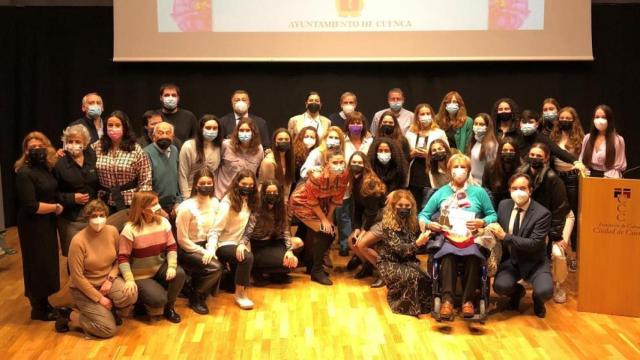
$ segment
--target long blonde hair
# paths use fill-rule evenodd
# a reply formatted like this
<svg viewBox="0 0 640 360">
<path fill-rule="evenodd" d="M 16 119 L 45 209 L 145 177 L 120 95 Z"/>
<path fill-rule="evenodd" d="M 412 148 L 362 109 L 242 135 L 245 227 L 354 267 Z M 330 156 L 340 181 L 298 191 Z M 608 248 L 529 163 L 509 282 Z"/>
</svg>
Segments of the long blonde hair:
<svg viewBox="0 0 640 360">
<path fill-rule="evenodd" d="M 319 151 L 322 155 L 322 159 L 323 163 L 328 160 L 327 156 L 331 153 L 328 149 L 326 143 L 328 137 L 331 132 L 336 132 L 340 141 L 339 150 L 340 153 L 344 154 L 345 150 L 345 135 L 343 131 L 339 127 L 335 126 L 330 126 L 324 135 L 318 148 Z"/>
<path fill-rule="evenodd" d="M 427 103 L 422 103 L 417 105 L 414 111 L 414 116 L 410 126 L 409 131 L 410 131 L 416 134 L 419 134 L 421 126 L 419 118 L 419 113 L 422 108 L 427 108 L 430 110 L 432 119 L 429 129 L 430 130 L 440 129 L 437 119 L 437 115 L 431 105 Z"/>
<path fill-rule="evenodd" d="M 417 206 L 414 198 L 410 191 L 406 190 L 396 190 L 387 195 L 387 203 L 383 211 L 383 215 L 382 222 L 383 228 L 389 229 L 393 231 L 400 231 L 404 230 L 411 233 L 415 233 L 418 229 L 417 212 Z M 405 219 L 399 219 L 396 213 L 396 205 L 401 199 L 405 199 L 409 200 L 412 206 L 411 209 L 411 213 L 409 217 Z"/>
<path fill-rule="evenodd" d="M 27 134 L 22 143 L 22 154 L 20 158 L 16 161 L 14 165 L 14 169 L 16 172 L 25 166 L 29 164 L 29 160 L 27 152 L 27 148 L 29 141 L 35 139 L 41 141 L 45 146 L 47 150 L 47 166 L 50 171 L 54 167 L 57 160 L 57 156 L 55 150 L 52 145 L 48 137 L 41 132 L 37 131 L 34 131 Z"/>
</svg>

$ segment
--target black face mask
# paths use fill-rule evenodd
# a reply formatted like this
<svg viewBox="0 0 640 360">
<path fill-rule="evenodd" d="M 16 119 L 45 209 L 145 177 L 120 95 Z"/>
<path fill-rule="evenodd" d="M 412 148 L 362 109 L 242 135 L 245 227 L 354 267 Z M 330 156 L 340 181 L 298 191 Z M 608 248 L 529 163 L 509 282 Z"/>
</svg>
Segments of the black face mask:
<svg viewBox="0 0 640 360">
<path fill-rule="evenodd" d="M 511 113 L 498 113 L 496 117 L 498 122 L 511 122 L 513 119 L 513 114 Z"/>
<path fill-rule="evenodd" d="M 500 155 L 503 163 L 507 163 L 510 164 L 516 161 L 516 154 L 514 153 L 503 153 Z"/>
<path fill-rule="evenodd" d="M 243 196 L 249 196 L 253 194 L 254 192 L 254 188 L 252 187 L 246 187 L 240 186 L 238 190 L 239 194 Z"/>
<path fill-rule="evenodd" d="M 535 158 L 529 157 L 528 159 L 529 165 L 530 163 L 531 168 L 535 169 L 539 169 L 543 167 L 544 166 L 544 162 L 543 159 L 539 158 Z"/>
<path fill-rule="evenodd" d="M 409 208 L 397 208 L 396 211 L 397 216 L 402 219 L 404 219 L 408 218 L 411 214 L 411 209 Z"/>
<path fill-rule="evenodd" d="M 214 186 L 212 185 L 202 185 L 197 187 L 197 192 L 202 195 L 207 196 L 211 196 L 214 192 Z"/>
<path fill-rule="evenodd" d="M 557 122 L 559 129 L 564 131 L 568 131 L 572 129 L 573 123 L 572 121 L 568 121 L 562 120 Z"/>
<path fill-rule="evenodd" d="M 307 110 L 312 113 L 317 113 L 320 109 L 320 104 L 316 103 L 311 103 L 307 104 Z"/>
<path fill-rule="evenodd" d="M 33 166 L 42 166 L 46 165 L 47 155 L 47 149 L 45 148 L 33 148 L 35 149 L 30 149 L 28 153 L 29 160 L 29 164 Z"/>
<path fill-rule="evenodd" d="M 156 142 L 157 145 L 160 149 L 165 150 L 172 144 L 172 141 L 170 139 L 166 138 L 160 138 L 162 139 L 158 139 Z"/>
<path fill-rule="evenodd" d="M 442 151 L 435 152 L 437 153 L 432 154 L 432 159 L 439 162 L 439 161 L 443 161 L 445 160 L 447 156 L 446 152 Z"/>
<path fill-rule="evenodd" d="M 353 174 L 361 174 L 363 171 L 364 167 L 361 165 L 350 165 L 350 169 Z"/>
<path fill-rule="evenodd" d="M 277 194 L 267 194 L 264 196 L 264 200 L 267 204 L 274 205 L 279 202 L 279 195 Z"/>
<path fill-rule="evenodd" d="M 289 150 L 290 148 L 290 142 L 277 142 L 276 145 L 276 149 L 281 152 L 285 152 Z"/>
<path fill-rule="evenodd" d="M 394 130 L 394 126 L 390 125 L 382 125 L 381 128 L 381 133 L 388 136 L 393 134 Z"/>
</svg>

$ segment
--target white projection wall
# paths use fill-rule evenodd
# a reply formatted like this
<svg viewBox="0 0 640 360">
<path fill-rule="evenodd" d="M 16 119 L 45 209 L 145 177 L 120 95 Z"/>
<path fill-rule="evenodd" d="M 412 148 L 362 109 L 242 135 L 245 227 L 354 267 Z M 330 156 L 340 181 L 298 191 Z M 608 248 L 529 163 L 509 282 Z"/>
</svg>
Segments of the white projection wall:
<svg viewBox="0 0 640 360">
<path fill-rule="evenodd" d="M 114 61 L 364 61 L 511 60 L 592 60 L 590 0 L 322 0 L 114 0 Z"/>
</svg>

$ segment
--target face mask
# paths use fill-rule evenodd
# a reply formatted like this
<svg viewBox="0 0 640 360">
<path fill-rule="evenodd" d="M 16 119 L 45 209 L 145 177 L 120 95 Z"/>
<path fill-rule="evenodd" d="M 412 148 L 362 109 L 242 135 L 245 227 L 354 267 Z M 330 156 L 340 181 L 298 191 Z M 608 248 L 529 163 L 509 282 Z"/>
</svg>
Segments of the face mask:
<svg viewBox="0 0 640 360">
<path fill-rule="evenodd" d="M 345 104 L 347 105 L 342 105 L 342 110 L 345 114 L 349 114 L 353 112 L 355 110 L 355 106 L 350 104 Z"/>
<path fill-rule="evenodd" d="M 360 165 L 353 165 L 353 163 L 350 167 L 351 172 L 356 175 L 359 174 L 360 174 L 363 172 L 364 166 Z"/>
<path fill-rule="evenodd" d="M 460 107 L 458 103 L 448 103 L 445 108 L 449 114 L 450 115 L 454 115 L 458 112 Z"/>
<path fill-rule="evenodd" d="M 555 111 L 548 111 L 543 113 L 543 120 L 547 121 L 548 122 L 552 122 L 556 121 L 558 117 L 558 113 Z"/>
<path fill-rule="evenodd" d="M 527 123 L 526 124 L 522 124 L 520 129 L 523 135 L 525 136 L 529 136 L 533 135 L 536 131 L 537 129 L 534 123 Z"/>
<path fill-rule="evenodd" d="M 341 174 L 344 172 L 345 168 L 346 167 L 342 164 L 338 164 L 334 165 L 331 165 L 330 167 L 330 171 L 334 174 Z"/>
<path fill-rule="evenodd" d="M 47 154 L 47 149 L 45 148 L 35 148 L 28 151 L 29 163 L 33 166 L 41 166 L 46 164 Z"/>
<path fill-rule="evenodd" d="M 396 214 L 399 218 L 404 219 L 408 218 L 411 214 L 411 209 L 409 208 L 396 208 Z"/>
<path fill-rule="evenodd" d="M 276 145 L 276 149 L 281 152 L 285 152 L 289 150 L 290 148 L 290 143 L 288 142 L 277 142 Z"/>
<path fill-rule="evenodd" d="M 377 158 L 381 163 L 385 165 L 389 163 L 391 159 L 391 153 L 384 153 L 378 152 L 377 154 Z"/>
<path fill-rule="evenodd" d="M 349 128 L 349 130 L 350 134 L 358 136 L 362 133 L 363 127 L 363 125 L 361 124 L 350 124 L 348 128 Z"/>
<path fill-rule="evenodd" d="M 501 156 L 501 160 L 505 163 L 509 163 L 509 164 L 513 163 L 516 159 L 516 157 L 515 153 L 502 153 Z"/>
<path fill-rule="evenodd" d="M 482 140 L 485 136 L 487 131 L 487 127 L 485 126 L 473 126 L 473 131 L 475 135 L 475 137 L 477 141 L 482 141 Z"/>
<path fill-rule="evenodd" d="M 560 130 L 566 131 L 571 130 L 573 126 L 573 122 L 571 121 L 566 121 L 562 120 L 557 123 Z"/>
<path fill-rule="evenodd" d="M 442 151 L 435 152 L 437 153 L 432 154 L 432 159 L 439 162 L 440 161 L 444 161 L 446 158 L 447 157 L 446 152 Z"/>
<path fill-rule="evenodd" d="M 178 103 L 178 99 L 176 97 L 166 96 L 167 97 L 163 97 L 163 106 L 167 109 L 172 110 L 176 108 Z"/>
<path fill-rule="evenodd" d="M 106 223 L 106 217 L 99 216 L 99 217 L 92 218 L 89 220 L 89 224 L 92 229 L 97 232 L 100 232 L 104 227 Z"/>
<path fill-rule="evenodd" d="M 528 161 L 530 165 L 533 169 L 539 169 L 543 167 L 544 166 L 544 162 L 543 159 L 539 158 L 528 157 Z"/>
<path fill-rule="evenodd" d="M 165 138 L 161 138 L 156 141 L 156 144 L 160 149 L 165 150 L 172 144 L 172 141 L 169 139 Z"/>
<path fill-rule="evenodd" d="M 395 112 L 399 112 L 401 110 L 403 106 L 403 102 L 393 102 L 388 104 L 391 110 Z"/>
<path fill-rule="evenodd" d="M 246 187 L 240 186 L 238 192 L 239 190 L 240 195 L 245 196 L 249 196 L 253 194 L 254 192 L 254 188 L 252 187 Z"/>
<path fill-rule="evenodd" d="M 240 114 L 244 114 L 247 112 L 248 108 L 248 104 L 244 101 L 238 101 L 234 103 L 233 108 L 236 113 Z"/>
<path fill-rule="evenodd" d="M 65 150 L 71 154 L 72 156 L 76 156 L 83 152 L 83 146 L 80 144 L 66 144 L 65 146 Z"/>
<path fill-rule="evenodd" d="M 320 104 L 316 103 L 311 103 L 307 104 L 307 110 L 311 113 L 317 113 L 320 109 Z"/>
<path fill-rule="evenodd" d="M 521 190 L 515 190 L 510 193 L 511 195 L 512 200 L 518 205 L 522 205 L 526 203 L 527 202 L 529 198 L 529 194 L 525 191 Z"/>
<path fill-rule="evenodd" d="M 463 182 L 467 177 L 467 170 L 464 168 L 454 168 L 452 171 L 452 178 L 458 182 Z"/>
<path fill-rule="evenodd" d="M 249 142 L 252 138 L 252 133 L 250 132 L 239 132 L 238 134 L 238 138 L 240 142 L 245 143 Z"/>
<path fill-rule="evenodd" d="M 213 141 L 218 135 L 218 130 L 211 130 L 203 129 L 203 138 L 209 141 Z"/>
<path fill-rule="evenodd" d="M 88 106 L 87 113 L 87 117 L 91 119 L 94 119 L 100 117 L 102 113 L 102 108 L 100 105 L 94 104 L 92 104 Z"/>
<path fill-rule="evenodd" d="M 394 126 L 390 125 L 382 125 L 380 129 L 381 129 L 382 134 L 386 135 L 388 136 L 393 134 L 394 130 Z"/>
<path fill-rule="evenodd" d="M 122 128 L 118 128 L 112 127 L 107 129 L 107 134 L 109 138 L 113 141 L 117 141 L 121 139 L 123 134 L 123 130 Z"/>
<path fill-rule="evenodd" d="M 419 121 L 424 125 L 429 125 L 432 121 L 432 116 L 430 115 L 424 115 L 419 117 Z"/>
<path fill-rule="evenodd" d="M 513 118 L 513 114 L 509 112 L 510 113 L 498 113 L 496 116 L 497 121 L 500 122 L 511 122 Z"/>
<path fill-rule="evenodd" d="M 153 205 L 150 209 L 153 214 L 155 214 L 160 213 L 160 212 L 162 209 L 160 205 L 158 204 L 154 204 L 156 205 Z"/>
<path fill-rule="evenodd" d="M 598 129 L 599 131 L 603 131 L 607 129 L 608 123 L 607 119 L 603 118 L 595 118 L 594 120 L 594 124 L 597 130 Z"/>
<path fill-rule="evenodd" d="M 304 138 L 303 141 L 304 144 L 307 149 L 309 149 L 316 145 L 316 140 L 313 138 Z"/>
<path fill-rule="evenodd" d="M 264 196 L 264 200 L 267 204 L 274 205 L 279 202 L 279 195 L 277 194 L 267 194 Z"/>
<path fill-rule="evenodd" d="M 206 196 L 211 196 L 214 192 L 214 186 L 212 185 L 201 185 L 197 187 L 197 191 L 199 195 L 200 194 Z"/>
<path fill-rule="evenodd" d="M 327 148 L 331 149 L 338 148 L 340 144 L 340 143 L 339 139 L 329 138 L 326 139 L 326 144 Z"/>
</svg>

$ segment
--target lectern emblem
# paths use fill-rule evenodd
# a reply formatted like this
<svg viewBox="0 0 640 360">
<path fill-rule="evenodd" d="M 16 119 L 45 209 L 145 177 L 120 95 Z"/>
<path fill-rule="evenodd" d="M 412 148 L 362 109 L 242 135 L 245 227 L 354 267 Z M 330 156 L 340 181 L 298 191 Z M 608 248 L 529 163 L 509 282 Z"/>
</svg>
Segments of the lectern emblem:
<svg viewBox="0 0 640 360">
<path fill-rule="evenodd" d="M 617 204 L 616 208 L 617 214 L 616 219 L 621 222 L 626 221 L 627 211 L 627 203 L 631 196 L 631 188 L 614 188 L 613 196 L 617 199 Z"/>
<path fill-rule="evenodd" d="M 359 17 L 364 6 L 364 0 L 336 0 L 336 7 L 339 17 Z"/>
</svg>

